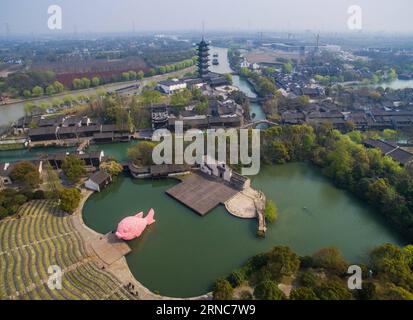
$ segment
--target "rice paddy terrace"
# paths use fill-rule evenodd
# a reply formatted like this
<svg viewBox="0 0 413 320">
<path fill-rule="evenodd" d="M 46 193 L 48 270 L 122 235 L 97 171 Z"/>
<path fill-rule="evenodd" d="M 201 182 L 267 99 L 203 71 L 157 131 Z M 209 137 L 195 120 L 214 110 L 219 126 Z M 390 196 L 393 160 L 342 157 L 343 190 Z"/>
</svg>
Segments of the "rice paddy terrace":
<svg viewBox="0 0 413 320">
<path fill-rule="evenodd" d="M 81 236 L 74 226 L 72 217 L 60 211 L 54 201 L 47 200 L 29 202 L 22 206 L 16 216 L 0 221 L 0 299 L 62 300 L 107 299 L 113 300 L 134 298 L 111 273 L 101 269 L 99 262 L 94 255 L 89 253 Z M 47 284 L 49 278 L 48 267 L 58 265 L 63 271 L 61 290 L 51 290 Z"/>
</svg>

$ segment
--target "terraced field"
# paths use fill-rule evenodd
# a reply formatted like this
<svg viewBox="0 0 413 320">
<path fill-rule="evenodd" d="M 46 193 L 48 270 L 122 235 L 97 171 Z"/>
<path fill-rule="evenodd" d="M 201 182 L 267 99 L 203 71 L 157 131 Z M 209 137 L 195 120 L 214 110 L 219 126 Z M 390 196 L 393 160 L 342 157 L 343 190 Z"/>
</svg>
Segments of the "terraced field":
<svg viewBox="0 0 413 320">
<path fill-rule="evenodd" d="M 133 299 L 134 297 L 126 291 L 113 275 L 101 269 L 94 258 L 87 253 L 83 241 L 72 223 L 71 217 L 61 212 L 55 202 L 46 200 L 33 201 L 22 206 L 19 211 L 20 218 L 16 217 L 0 221 L 0 299 L 74 300 L 93 299 Z M 47 283 L 50 276 L 48 272 L 49 266 L 58 266 L 63 270 L 62 283 L 62 290 L 50 289 Z"/>
</svg>

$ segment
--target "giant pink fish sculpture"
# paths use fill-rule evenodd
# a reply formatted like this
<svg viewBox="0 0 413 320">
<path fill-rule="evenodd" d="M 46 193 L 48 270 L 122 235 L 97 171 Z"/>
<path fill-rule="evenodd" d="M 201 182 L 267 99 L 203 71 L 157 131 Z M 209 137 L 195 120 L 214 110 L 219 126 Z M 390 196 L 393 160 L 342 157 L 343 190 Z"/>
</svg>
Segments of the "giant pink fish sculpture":
<svg viewBox="0 0 413 320">
<path fill-rule="evenodd" d="M 124 240 L 128 241 L 140 237 L 143 232 L 147 227 L 155 222 L 154 217 L 154 210 L 150 209 L 146 217 L 143 219 L 143 212 L 138 213 L 134 216 L 128 217 L 122 220 L 118 225 L 117 232 L 115 233 L 118 238 Z"/>
</svg>

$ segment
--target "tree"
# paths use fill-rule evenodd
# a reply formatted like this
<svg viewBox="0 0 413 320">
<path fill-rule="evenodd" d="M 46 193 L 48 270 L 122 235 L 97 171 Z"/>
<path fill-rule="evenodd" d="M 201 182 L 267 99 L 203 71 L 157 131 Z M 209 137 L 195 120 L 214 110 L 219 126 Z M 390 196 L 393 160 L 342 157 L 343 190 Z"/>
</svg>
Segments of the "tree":
<svg viewBox="0 0 413 320">
<path fill-rule="evenodd" d="M 318 300 L 318 299 L 314 291 L 310 288 L 304 287 L 300 287 L 302 288 L 298 288 L 291 291 L 290 298 L 292 300 Z"/>
<path fill-rule="evenodd" d="M 387 282 L 391 282 L 400 287 L 413 291 L 413 277 L 411 267 L 413 259 L 413 255 L 410 249 L 402 248 L 392 244 L 385 244 L 374 249 L 370 255 L 370 266 L 378 275 L 382 279 Z"/>
<path fill-rule="evenodd" d="M 220 279 L 215 282 L 213 292 L 213 299 L 216 300 L 231 300 L 233 297 L 233 289 L 231 285 L 228 281 L 224 279 Z"/>
<path fill-rule="evenodd" d="M 53 84 L 54 89 L 56 93 L 60 93 L 64 91 L 64 85 L 58 81 L 54 81 Z"/>
<path fill-rule="evenodd" d="M 136 77 L 138 80 L 142 80 L 144 77 L 144 73 L 141 69 L 137 74 Z"/>
<path fill-rule="evenodd" d="M 129 81 L 130 79 L 130 73 L 128 72 L 123 72 L 121 76 L 122 77 L 122 81 Z"/>
<path fill-rule="evenodd" d="M 338 249 L 333 247 L 323 248 L 313 255 L 313 266 L 320 268 L 324 268 L 329 271 L 338 274 L 344 274 L 347 270 L 348 264 L 345 260 L 342 254 Z"/>
<path fill-rule="evenodd" d="M 13 189 L 5 189 L 0 191 L 0 220 L 5 217 L 13 215 L 17 212 L 21 205 L 25 203 L 28 199 L 25 195 L 21 194 L 17 191 Z"/>
<path fill-rule="evenodd" d="M 129 71 L 129 76 L 130 80 L 136 80 L 137 76 L 137 73 L 134 71 Z"/>
<path fill-rule="evenodd" d="M 382 135 L 384 140 L 389 141 L 397 141 L 398 133 L 396 130 L 386 129 L 385 128 Z"/>
<path fill-rule="evenodd" d="M 24 104 L 24 111 L 26 115 L 32 115 L 34 110 L 36 109 L 36 105 L 34 103 L 28 102 Z"/>
<path fill-rule="evenodd" d="M 209 106 L 208 102 L 201 102 L 203 101 L 199 102 L 196 106 L 195 109 L 198 114 L 206 114 L 207 111 Z"/>
<path fill-rule="evenodd" d="M 74 188 L 64 188 L 59 191 L 59 200 L 60 198 L 59 208 L 64 211 L 69 213 L 73 213 L 77 208 L 79 205 L 81 199 L 81 195 L 80 191 Z"/>
<path fill-rule="evenodd" d="M 23 92 L 23 96 L 26 98 L 30 98 L 32 96 L 32 92 L 29 90 L 25 89 Z"/>
<path fill-rule="evenodd" d="M 132 132 L 133 130 L 133 126 L 132 119 L 129 112 L 125 109 L 119 108 L 118 107 L 116 111 L 115 122 L 116 124 L 118 129 L 127 132 Z"/>
<path fill-rule="evenodd" d="M 85 89 L 89 88 L 91 84 L 91 80 L 85 77 L 83 77 L 81 81 L 82 81 L 82 88 L 86 88 Z"/>
<path fill-rule="evenodd" d="M 377 298 L 381 300 L 409 300 L 409 301 L 413 300 L 413 293 L 412 293 L 405 289 L 401 287 L 395 286 L 394 284 L 390 283 L 388 284 L 384 284 L 386 289 L 381 292 L 377 294 Z"/>
<path fill-rule="evenodd" d="M 270 275 L 271 280 L 281 280 L 282 277 L 287 276 L 291 276 L 295 274 L 298 270 L 300 265 L 300 261 L 298 255 L 292 251 L 289 247 L 283 246 L 275 246 L 270 252 L 266 254 L 267 262 L 263 269 L 260 271 Z"/>
<path fill-rule="evenodd" d="M 245 277 L 243 270 L 234 270 L 229 277 L 228 280 L 234 288 L 240 286 L 246 280 Z"/>
<path fill-rule="evenodd" d="M 92 78 L 91 83 L 93 87 L 96 87 L 100 85 L 100 78 L 95 76 L 95 77 Z"/>
<path fill-rule="evenodd" d="M 271 160 L 276 163 L 279 164 L 283 164 L 291 160 L 288 150 L 284 142 L 278 141 L 273 141 L 272 145 L 271 146 Z"/>
<path fill-rule="evenodd" d="M 292 72 L 293 67 L 291 63 L 286 63 L 284 64 L 283 65 L 283 72 L 289 74 Z"/>
<path fill-rule="evenodd" d="M 142 103 L 146 106 L 159 103 L 162 101 L 162 95 L 159 91 L 153 90 L 145 90 L 141 95 Z"/>
<path fill-rule="evenodd" d="M 75 155 L 68 155 L 70 156 L 66 156 L 62 163 L 62 169 L 65 175 L 71 182 L 75 183 L 79 181 L 82 176 L 86 173 L 85 166 L 85 162 L 79 158 Z"/>
<path fill-rule="evenodd" d="M 113 177 L 114 176 L 118 176 L 123 170 L 123 168 L 121 164 L 120 164 L 115 160 L 111 160 L 109 161 L 104 162 L 100 165 L 100 169 L 105 171 Z"/>
<path fill-rule="evenodd" d="M 183 90 L 178 92 L 173 93 L 171 97 L 171 101 L 170 102 L 171 106 L 178 107 L 187 106 L 191 100 L 192 98 L 192 94 L 190 90 L 186 89 Z"/>
<path fill-rule="evenodd" d="M 297 99 L 298 104 L 303 107 L 309 104 L 310 103 L 310 99 L 309 96 L 303 95 L 301 97 L 300 95 Z"/>
<path fill-rule="evenodd" d="M 257 299 L 264 300 L 282 300 L 286 299 L 286 297 L 284 293 L 279 289 L 277 285 L 274 281 L 267 280 L 262 282 L 254 289 L 254 295 Z"/>
<path fill-rule="evenodd" d="M 161 66 L 157 68 L 157 73 L 160 74 L 165 74 L 166 72 L 166 68 L 165 66 Z"/>
<path fill-rule="evenodd" d="M 278 213 L 277 212 L 277 208 L 275 202 L 271 200 L 267 200 L 265 210 L 265 217 L 268 222 L 273 223 L 277 218 Z"/>
<path fill-rule="evenodd" d="M 338 278 L 329 279 L 322 283 L 318 287 L 314 288 L 314 291 L 320 300 L 348 300 L 352 299 L 352 294 L 342 280 Z"/>
<path fill-rule="evenodd" d="M 387 76 L 387 80 L 389 81 L 393 81 L 397 79 L 398 77 L 396 70 L 393 68 L 391 68 L 388 72 Z"/>
<path fill-rule="evenodd" d="M 148 77 L 152 77 L 156 75 L 156 70 L 153 68 L 152 68 L 148 71 L 147 75 Z"/>
<path fill-rule="evenodd" d="M 46 94 L 48 95 L 52 95 L 56 93 L 55 89 L 53 85 L 50 85 L 46 87 Z"/>
<path fill-rule="evenodd" d="M 115 99 L 111 96 L 105 96 L 103 100 L 103 115 L 106 121 L 110 122 L 111 123 L 115 123 L 117 118 L 118 111 L 120 110 L 120 106 Z"/>
<path fill-rule="evenodd" d="M 43 95 L 44 94 L 44 90 L 43 88 L 39 86 L 35 86 L 32 90 L 32 92 L 33 96 L 38 97 Z"/>
<path fill-rule="evenodd" d="M 141 166 L 146 166 L 151 165 L 153 164 L 152 155 L 153 150 L 155 146 L 155 143 L 147 141 L 143 141 L 139 143 L 128 149 L 128 158 L 135 164 Z"/>
<path fill-rule="evenodd" d="M 145 108 L 139 103 L 138 98 L 135 96 L 133 96 L 130 105 L 130 115 L 132 119 L 133 126 L 137 129 L 141 129 L 150 127 L 151 123 L 151 114 L 149 108 Z"/>
<path fill-rule="evenodd" d="M 12 180 L 21 183 L 23 187 L 27 189 L 31 189 L 35 188 L 39 185 L 41 181 L 39 172 L 35 165 L 28 161 L 23 161 L 16 164 L 12 169 L 10 176 Z"/>
<path fill-rule="evenodd" d="M 233 83 L 233 79 L 231 74 L 229 73 L 224 75 L 227 81 L 231 84 Z"/>
<path fill-rule="evenodd" d="M 73 89 L 78 90 L 83 88 L 83 83 L 81 79 L 75 78 L 72 82 Z"/>
<path fill-rule="evenodd" d="M 51 165 L 47 162 L 45 165 L 44 169 L 46 174 L 46 187 L 49 192 L 53 197 L 57 197 L 58 195 L 58 191 L 62 189 L 63 187 L 60 180 L 58 173 L 54 170 L 53 169 Z"/>
</svg>

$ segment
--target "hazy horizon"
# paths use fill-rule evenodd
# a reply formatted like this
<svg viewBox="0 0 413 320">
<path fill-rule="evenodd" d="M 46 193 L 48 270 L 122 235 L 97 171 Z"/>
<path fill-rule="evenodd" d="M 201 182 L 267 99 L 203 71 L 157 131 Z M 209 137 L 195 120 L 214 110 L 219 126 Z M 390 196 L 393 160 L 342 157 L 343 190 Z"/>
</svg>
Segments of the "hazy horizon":
<svg viewBox="0 0 413 320">
<path fill-rule="evenodd" d="M 363 11 L 363 32 L 409 33 L 413 32 L 413 23 L 410 16 L 413 11 L 413 3 L 408 0 L 398 0 L 382 3 L 372 0 L 341 0 L 337 1 L 323 0 L 304 1 L 300 0 L 281 1 L 277 0 L 257 0 L 253 1 L 233 0 L 220 1 L 216 0 L 201 1 L 189 0 L 153 0 L 149 1 L 135 0 L 69 0 L 1 0 L 0 9 L 0 35 L 34 34 L 69 34 L 74 32 L 81 33 L 107 33 L 173 31 L 202 31 L 202 23 L 204 22 L 206 32 L 223 31 L 230 32 L 253 31 L 293 31 L 316 30 L 323 32 L 351 32 L 347 29 L 348 9 L 351 5 L 359 5 Z M 59 31 L 50 31 L 47 27 L 48 16 L 47 11 L 48 7 L 54 4 L 61 6 L 63 13 L 63 29 Z"/>
</svg>

